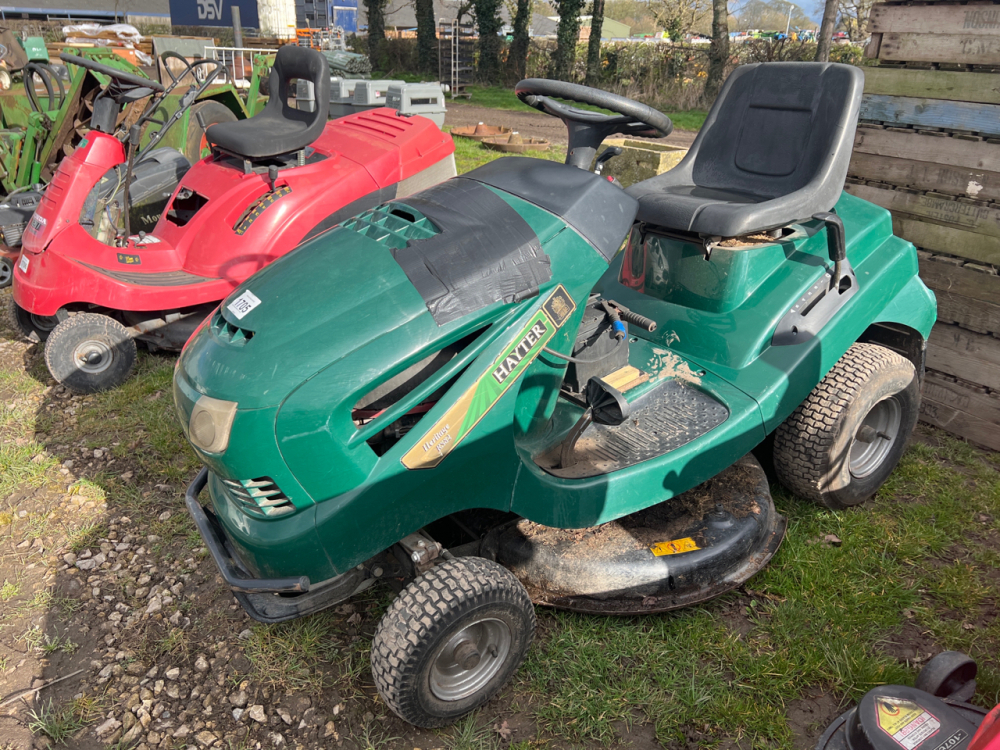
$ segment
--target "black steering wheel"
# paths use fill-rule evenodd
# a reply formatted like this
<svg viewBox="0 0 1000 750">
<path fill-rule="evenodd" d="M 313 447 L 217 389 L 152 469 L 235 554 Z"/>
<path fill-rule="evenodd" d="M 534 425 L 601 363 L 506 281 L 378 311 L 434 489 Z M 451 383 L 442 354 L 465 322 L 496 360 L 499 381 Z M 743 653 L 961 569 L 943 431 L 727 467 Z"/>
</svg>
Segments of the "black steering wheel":
<svg viewBox="0 0 1000 750">
<path fill-rule="evenodd" d="M 612 93 L 577 84 L 547 79 L 524 79 L 515 86 L 515 93 L 522 102 L 538 110 L 563 120 L 567 127 L 569 136 L 566 164 L 588 170 L 597 150 L 604 139 L 614 134 L 643 137 L 660 138 L 668 136 L 673 131 L 673 124 L 669 117 L 646 105 Z M 611 115 L 579 109 L 554 101 L 552 97 L 600 107 L 615 113 Z"/>
<path fill-rule="evenodd" d="M 81 56 L 73 55 L 64 52 L 60 54 L 60 59 L 66 63 L 83 67 L 89 70 L 103 74 L 123 83 L 146 88 L 158 93 L 165 93 L 165 87 L 157 81 L 122 71 Z"/>
</svg>

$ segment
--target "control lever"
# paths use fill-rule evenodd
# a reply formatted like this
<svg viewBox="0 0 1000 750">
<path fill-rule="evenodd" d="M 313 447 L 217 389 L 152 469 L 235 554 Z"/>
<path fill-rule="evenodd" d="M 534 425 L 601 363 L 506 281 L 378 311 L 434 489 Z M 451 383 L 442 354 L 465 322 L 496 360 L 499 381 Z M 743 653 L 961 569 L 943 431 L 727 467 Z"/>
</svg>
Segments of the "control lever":
<svg viewBox="0 0 1000 750">
<path fill-rule="evenodd" d="M 127 246 L 130 230 L 130 185 L 132 177 L 135 154 L 140 141 L 141 129 L 139 125 L 135 124 L 130 127 L 128 140 L 129 146 L 127 156 L 127 167 L 125 180 L 123 197 L 124 203 L 123 211 L 124 221 L 124 235 L 117 238 L 117 247 L 123 247 Z"/>
<path fill-rule="evenodd" d="M 608 301 L 602 299 L 600 303 L 612 323 L 612 328 L 615 338 L 619 341 L 623 340 L 628 333 L 622 321 L 617 308 L 610 305 Z"/>
<path fill-rule="evenodd" d="M 276 180 L 278 175 L 278 168 L 275 164 L 268 167 L 268 178 L 270 185 L 270 192 L 274 192 Z"/>
<path fill-rule="evenodd" d="M 630 406 L 621 392 L 597 377 L 591 377 L 587 384 L 584 391 L 587 408 L 564 440 L 560 453 L 560 468 L 567 468 L 573 465 L 575 446 L 580 438 L 591 423 L 608 426 L 620 426 L 630 417 Z"/>
<path fill-rule="evenodd" d="M 608 300 L 606 303 L 615 309 L 620 319 L 628 323 L 636 326 L 648 332 L 654 332 L 656 329 L 656 322 L 646 317 L 633 312 L 616 301 Z"/>
<path fill-rule="evenodd" d="M 597 158 L 594 171 L 595 175 L 601 175 L 604 165 L 611 159 L 622 154 L 624 150 L 620 147 L 616 146 L 610 146 L 601 154 Z"/>
<path fill-rule="evenodd" d="M 824 222 L 827 232 L 827 238 L 829 256 L 834 265 L 830 289 L 838 288 L 842 275 L 842 269 L 843 263 L 846 259 L 846 233 L 842 219 L 833 212 L 821 212 L 813 215 L 812 219 Z"/>
</svg>

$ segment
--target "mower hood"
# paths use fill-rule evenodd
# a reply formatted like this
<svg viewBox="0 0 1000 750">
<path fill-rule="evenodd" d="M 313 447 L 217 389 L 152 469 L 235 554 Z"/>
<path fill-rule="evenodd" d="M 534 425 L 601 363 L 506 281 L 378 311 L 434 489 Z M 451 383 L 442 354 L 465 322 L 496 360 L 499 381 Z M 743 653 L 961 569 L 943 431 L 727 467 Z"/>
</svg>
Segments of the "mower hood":
<svg viewBox="0 0 1000 750">
<path fill-rule="evenodd" d="M 278 405 L 292 390 L 321 370 L 335 368 L 337 390 L 364 386 L 406 360 L 464 334 L 469 327 L 486 325 L 511 305 L 534 297 L 553 280 L 551 261 L 534 229 L 494 189 L 460 177 L 404 200 L 387 203 L 351 219 L 268 266 L 234 291 L 190 342 L 179 364 L 200 393 L 238 402 L 243 409 Z"/>
</svg>

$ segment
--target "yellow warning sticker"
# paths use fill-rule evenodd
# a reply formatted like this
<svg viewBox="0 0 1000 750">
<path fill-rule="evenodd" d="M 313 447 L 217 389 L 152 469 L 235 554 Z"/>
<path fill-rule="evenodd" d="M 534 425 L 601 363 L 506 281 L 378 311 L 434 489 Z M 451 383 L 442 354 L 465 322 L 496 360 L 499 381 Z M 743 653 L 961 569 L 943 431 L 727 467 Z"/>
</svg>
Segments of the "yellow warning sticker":
<svg viewBox="0 0 1000 750">
<path fill-rule="evenodd" d="M 920 706 L 911 701 L 881 696 L 876 699 L 876 715 L 879 728 L 894 739 L 898 744 L 907 750 L 914 750 L 926 740 L 936 734 L 941 725 L 937 718 Z"/>
<path fill-rule="evenodd" d="M 677 554 L 699 550 L 700 548 L 692 538 L 683 538 L 674 540 L 658 543 L 650 547 L 650 551 L 656 556 L 661 556 Z"/>
</svg>

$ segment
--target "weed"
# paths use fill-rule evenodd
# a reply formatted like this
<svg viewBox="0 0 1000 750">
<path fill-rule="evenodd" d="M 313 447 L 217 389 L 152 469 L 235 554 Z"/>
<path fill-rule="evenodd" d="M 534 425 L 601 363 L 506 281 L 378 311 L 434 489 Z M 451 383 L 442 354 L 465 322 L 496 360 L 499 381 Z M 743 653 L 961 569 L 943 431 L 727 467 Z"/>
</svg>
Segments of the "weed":
<svg viewBox="0 0 1000 750">
<path fill-rule="evenodd" d="M 317 667 L 321 664 L 333 661 L 340 652 L 339 623 L 330 611 L 276 625 L 258 625 L 253 628 L 251 638 L 247 641 L 246 654 L 254 669 L 254 675 L 266 685 L 282 689 L 305 689 L 319 694 L 327 680 L 326 674 Z"/>
<path fill-rule="evenodd" d="M 65 704 L 55 707 L 51 699 L 37 711 L 33 710 L 29 712 L 30 720 L 28 724 L 29 730 L 34 734 L 44 734 L 57 743 L 62 743 L 87 724 L 75 712 L 72 704 Z"/>
<path fill-rule="evenodd" d="M 500 744 L 500 738 L 489 725 L 479 726 L 479 711 L 466 716 L 454 725 L 445 735 L 448 750 L 499 750 Z"/>
<path fill-rule="evenodd" d="M 80 553 L 82 551 L 98 544 L 100 539 L 106 537 L 108 530 L 106 523 L 94 521 L 85 521 L 81 526 L 67 532 L 68 544 L 70 550 L 74 553 Z"/>
<path fill-rule="evenodd" d="M 21 589 L 20 585 L 16 580 L 12 581 L 5 579 L 2 586 L 0 586 L 0 602 L 6 602 L 14 598 L 20 594 Z"/>
</svg>

